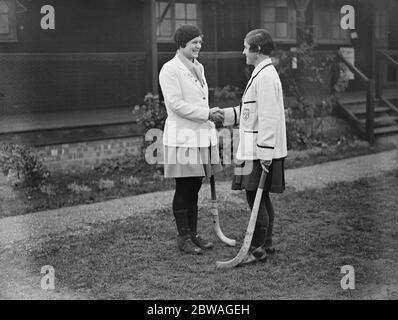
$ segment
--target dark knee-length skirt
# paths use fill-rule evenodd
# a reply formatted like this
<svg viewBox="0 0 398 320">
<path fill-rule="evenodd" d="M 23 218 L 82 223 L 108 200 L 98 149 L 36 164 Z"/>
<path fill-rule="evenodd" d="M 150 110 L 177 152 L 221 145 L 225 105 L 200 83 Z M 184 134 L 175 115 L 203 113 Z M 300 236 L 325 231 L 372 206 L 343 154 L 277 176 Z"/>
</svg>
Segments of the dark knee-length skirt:
<svg viewBox="0 0 398 320">
<path fill-rule="evenodd" d="M 246 174 L 235 174 L 233 179 L 232 186 L 232 190 L 241 190 L 256 191 L 258 187 L 259 181 L 263 170 L 260 163 L 260 160 L 255 160 L 251 161 L 246 161 L 238 167 L 246 167 L 252 169 Z M 280 159 L 273 159 L 272 163 L 269 169 L 269 173 L 267 175 L 264 187 L 264 192 L 277 193 L 283 193 L 285 189 L 284 157 Z M 242 173 L 246 173 L 243 169 Z"/>
</svg>

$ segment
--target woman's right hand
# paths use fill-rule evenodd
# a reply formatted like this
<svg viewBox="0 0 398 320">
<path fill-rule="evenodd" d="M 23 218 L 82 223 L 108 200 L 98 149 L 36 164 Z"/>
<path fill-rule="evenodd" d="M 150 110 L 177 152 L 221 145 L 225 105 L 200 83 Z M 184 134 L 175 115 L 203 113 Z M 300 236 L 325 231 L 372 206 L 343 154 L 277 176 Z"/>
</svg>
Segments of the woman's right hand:
<svg viewBox="0 0 398 320">
<path fill-rule="evenodd" d="M 215 123 L 215 124 L 220 123 L 222 124 L 224 119 L 224 111 L 221 109 L 217 107 L 213 107 L 215 108 L 211 108 L 209 114 L 209 120 Z"/>
</svg>

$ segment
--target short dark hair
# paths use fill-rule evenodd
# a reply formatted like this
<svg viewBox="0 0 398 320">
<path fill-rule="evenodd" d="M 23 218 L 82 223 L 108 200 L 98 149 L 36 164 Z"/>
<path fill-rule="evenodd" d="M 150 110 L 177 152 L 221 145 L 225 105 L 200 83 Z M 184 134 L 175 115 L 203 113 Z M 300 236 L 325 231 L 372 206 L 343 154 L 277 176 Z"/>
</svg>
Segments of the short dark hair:
<svg viewBox="0 0 398 320">
<path fill-rule="evenodd" d="M 193 25 L 186 24 L 179 27 L 174 34 L 174 41 L 177 48 L 178 50 L 180 47 L 185 48 L 186 44 L 193 39 L 199 36 L 203 37 L 201 30 L 197 27 Z"/>
<path fill-rule="evenodd" d="M 270 55 L 275 48 L 275 46 L 271 36 L 267 30 L 263 29 L 256 29 L 251 31 L 246 35 L 245 39 L 249 45 L 249 51 L 252 52 L 256 52 L 261 53 L 265 55 Z"/>
</svg>

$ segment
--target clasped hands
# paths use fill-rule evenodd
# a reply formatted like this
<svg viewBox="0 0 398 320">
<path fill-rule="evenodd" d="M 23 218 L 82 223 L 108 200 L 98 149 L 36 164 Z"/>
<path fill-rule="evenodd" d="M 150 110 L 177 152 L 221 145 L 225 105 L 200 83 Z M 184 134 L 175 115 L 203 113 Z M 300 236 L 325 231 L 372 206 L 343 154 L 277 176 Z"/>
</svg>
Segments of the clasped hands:
<svg viewBox="0 0 398 320">
<path fill-rule="evenodd" d="M 211 108 L 209 114 L 209 120 L 215 123 L 216 124 L 222 124 L 224 120 L 224 110 L 221 109 L 217 107 L 213 107 L 215 108 Z"/>
</svg>

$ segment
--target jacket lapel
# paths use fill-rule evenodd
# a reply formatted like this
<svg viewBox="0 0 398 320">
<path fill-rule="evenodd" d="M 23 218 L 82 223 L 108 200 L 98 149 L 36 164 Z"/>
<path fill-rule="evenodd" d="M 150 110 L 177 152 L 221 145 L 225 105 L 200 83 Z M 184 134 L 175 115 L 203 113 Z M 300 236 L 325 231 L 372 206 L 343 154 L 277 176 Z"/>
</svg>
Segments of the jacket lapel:
<svg viewBox="0 0 398 320">
<path fill-rule="evenodd" d="M 176 54 L 175 59 L 178 66 L 178 67 L 184 75 L 185 76 L 190 79 L 190 81 L 194 82 L 195 85 L 203 92 L 204 92 L 204 86 L 202 87 L 199 80 L 197 80 L 190 70 L 188 68 L 180 59 Z"/>
</svg>

